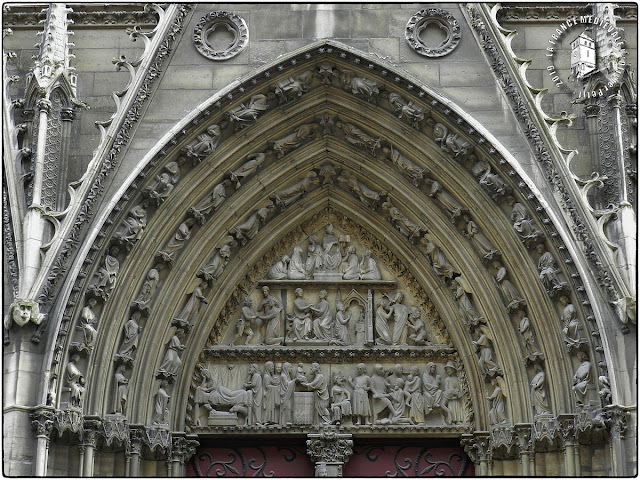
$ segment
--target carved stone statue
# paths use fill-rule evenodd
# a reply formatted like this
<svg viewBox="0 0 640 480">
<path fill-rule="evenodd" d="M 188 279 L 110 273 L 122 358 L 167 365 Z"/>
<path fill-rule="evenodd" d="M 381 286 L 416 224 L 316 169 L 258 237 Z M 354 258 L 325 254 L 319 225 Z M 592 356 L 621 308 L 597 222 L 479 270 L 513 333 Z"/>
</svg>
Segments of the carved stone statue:
<svg viewBox="0 0 640 480">
<path fill-rule="evenodd" d="M 86 305 L 82 308 L 80 326 L 83 332 L 84 345 L 91 350 L 95 344 L 95 342 L 97 335 L 97 331 L 94 326 L 97 322 L 96 316 L 93 310 L 98 302 L 93 298 L 89 298 Z"/>
<path fill-rule="evenodd" d="M 206 280 L 211 287 L 223 272 L 230 258 L 231 250 L 229 245 L 223 245 L 209 263 L 198 272 L 197 276 Z"/>
<path fill-rule="evenodd" d="M 266 277 L 270 279 L 278 280 L 287 279 L 288 274 L 290 259 L 288 255 L 283 255 L 271 268 Z"/>
<path fill-rule="evenodd" d="M 409 407 L 409 419 L 411 424 L 419 424 L 424 423 L 425 417 L 425 398 L 422 392 L 422 380 L 417 366 L 414 365 L 409 368 L 409 372 L 404 385 L 404 389 L 407 394 L 407 403 Z"/>
<path fill-rule="evenodd" d="M 427 333 L 425 325 L 422 319 L 422 314 L 419 308 L 413 308 L 409 315 L 408 327 L 413 333 L 409 334 L 409 338 L 413 341 L 415 345 L 426 345 L 430 343 L 427 337 Z"/>
<path fill-rule="evenodd" d="M 314 186 L 319 184 L 319 179 L 315 171 L 310 171 L 307 176 L 292 186 L 288 188 L 276 192 L 271 198 L 279 208 L 284 209 L 291 204 L 298 200 Z"/>
<path fill-rule="evenodd" d="M 351 123 L 347 123 L 337 122 L 337 127 L 342 128 L 347 142 L 355 146 L 369 149 L 373 157 L 377 156 L 377 150 L 381 148 L 381 138 L 375 139 L 361 130 Z"/>
<path fill-rule="evenodd" d="M 452 223 L 455 223 L 457 218 L 458 218 L 468 210 L 460 204 L 450 193 L 443 189 L 442 185 L 435 180 L 432 184 L 429 196 L 438 200 L 441 205 L 449 214 Z"/>
<path fill-rule="evenodd" d="M 221 384 L 219 380 L 208 372 L 208 370 L 203 368 L 202 371 L 206 381 L 200 388 L 199 396 L 202 403 L 209 412 L 210 422 L 212 417 L 214 417 L 221 412 L 228 412 L 225 414 L 239 414 L 243 415 L 245 419 L 245 423 L 248 423 L 250 398 L 250 392 L 244 389 L 239 389 L 233 390 Z"/>
<path fill-rule="evenodd" d="M 372 258 L 370 249 L 365 249 L 362 258 L 360 262 L 360 272 L 359 276 L 361 280 L 381 280 L 381 274 L 377 264 L 376 260 Z"/>
<path fill-rule="evenodd" d="M 494 267 L 497 270 L 495 278 L 502 293 L 507 309 L 511 312 L 526 306 L 526 302 L 522 297 L 514 285 L 506 278 L 507 272 L 505 267 L 498 262 L 494 262 Z"/>
<path fill-rule="evenodd" d="M 197 162 L 201 161 L 204 158 L 215 151 L 220 140 L 221 134 L 221 127 L 215 124 L 210 126 L 206 129 L 206 133 L 201 133 L 190 143 L 183 149 L 187 157 L 192 158 Z"/>
<path fill-rule="evenodd" d="M 241 315 L 236 322 L 236 333 L 231 343 L 233 345 L 241 336 L 246 334 L 245 345 L 248 345 L 254 336 L 254 332 L 251 327 L 255 322 L 258 316 L 256 312 L 252 308 L 252 302 L 251 298 L 247 296 L 244 300 Z"/>
<path fill-rule="evenodd" d="M 491 425 L 506 423 L 505 402 L 506 397 L 504 393 L 503 386 L 504 381 L 502 377 L 495 377 L 491 379 L 491 384 L 494 389 L 487 399 L 490 403 L 489 418 Z"/>
<path fill-rule="evenodd" d="M 333 320 L 330 309 L 330 305 L 327 300 L 327 294 L 326 290 L 321 290 L 319 293 L 319 301 L 316 305 L 309 307 L 314 317 L 313 322 L 313 332 L 316 339 L 331 340 L 333 337 Z"/>
<path fill-rule="evenodd" d="M 175 254 L 184 247 L 186 241 L 190 239 L 191 233 L 191 228 L 195 223 L 194 219 L 189 218 L 180 224 L 172 239 L 167 243 L 163 249 L 156 254 L 156 255 L 161 257 L 163 261 L 167 262 L 171 265 L 175 259 Z"/>
<path fill-rule="evenodd" d="M 559 302 L 564 306 L 561 318 L 563 325 L 563 331 L 565 343 L 570 347 L 579 347 L 587 342 L 585 338 L 582 336 L 583 328 L 581 323 L 577 315 L 577 311 L 573 304 L 569 303 L 569 299 L 563 295 L 559 298 Z"/>
<path fill-rule="evenodd" d="M 235 123 L 235 129 L 236 131 L 245 127 L 255 122 L 259 114 L 260 113 L 268 109 L 268 98 L 263 94 L 257 94 L 252 96 L 250 100 L 246 105 L 243 103 L 227 112 L 228 115 L 231 121 Z"/>
<path fill-rule="evenodd" d="M 123 414 L 125 411 L 125 407 L 128 396 L 128 380 L 124 374 L 125 366 L 123 365 L 119 365 L 116 370 L 114 378 L 114 388 L 113 405 L 114 413 L 118 413 Z"/>
<path fill-rule="evenodd" d="M 377 307 L 375 317 L 376 345 L 390 345 L 393 343 L 391 333 L 389 328 L 388 321 L 392 314 L 388 310 L 388 303 L 381 297 L 376 304 Z"/>
<path fill-rule="evenodd" d="M 429 259 L 432 266 L 436 274 L 446 280 L 450 280 L 454 275 L 459 273 L 449 262 L 446 257 L 439 248 L 425 237 L 423 237 L 420 242 L 425 245 L 425 254 Z"/>
<path fill-rule="evenodd" d="M 339 75 L 335 69 L 335 64 L 326 61 L 318 64 L 318 73 L 322 78 L 324 85 L 331 85 L 333 77 Z"/>
<path fill-rule="evenodd" d="M 373 419 L 373 423 L 391 423 L 394 415 L 394 409 L 388 392 L 389 386 L 388 382 L 384 376 L 384 371 L 382 365 L 376 364 L 374 367 L 374 372 L 370 380 L 370 388 L 372 396 L 372 402 L 371 400 Z M 383 420 L 378 420 L 378 416 L 386 410 L 388 410 L 388 418 Z"/>
<path fill-rule="evenodd" d="M 467 293 L 466 283 L 460 275 L 452 280 L 451 288 L 455 290 L 455 298 L 458 304 L 458 310 L 463 320 L 469 325 L 477 325 L 483 321 L 483 317 L 477 313 Z"/>
<path fill-rule="evenodd" d="M 149 303 L 153 297 L 157 289 L 159 283 L 160 277 L 158 269 L 152 268 L 148 272 L 145 280 L 141 288 L 140 293 L 134 301 L 132 306 L 148 313 L 150 309 Z"/>
<path fill-rule="evenodd" d="M 168 424 L 169 406 L 170 397 L 166 390 L 167 386 L 166 380 L 162 380 L 159 387 L 156 397 L 153 420 L 153 424 L 159 425 L 164 424 Z"/>
<path fill-rule="evenodd" d="M 199 283 L 191 294 L 187 302 L 180 313 L 176 318 L 183 326 L 191 326 L 199 311 L 201 303 L 207 304 L 209 303 L 202 290 L 203 282 Z"/>
<path fill-rule="evenodd" d="M 292 366 L 289 362 L 285 362 L 282 366 L 280 376 L 280 393 L 281 397 L 280 412 L 280 425 L 292 425 L 293 421 L 294 393 L 295 389 L 296 379 L 291 377 Z"/>
<path fill-rule="evenodd" d="M 80 362 L 80 356 L 77 354 L 73 354 L 66 367 L 66 382 L 69 387 L 70 391 L 69 403 L 72 408 L 81 409 L 83 404 L 83 400 L 85 389 L 84 385 L 85 381 L 83 374 L 78 367 L 78 363 Z"/>
<path fill-rule="evenodd" d="M 388 147 L 384 147 L 383 150 L 394 165 L 407 176 L 411 179 L 414 186 L 418 187 L 423 182 L 425 169 L 419 167 L 391 145 Z"/>
<path fill-rule="evenodd" d="M 281 335 L 281 315 L 282 307 L 280 302 L 275 297 L 269 296 L 261 302 L 259 310 L 264 309 L 265 313 L 257 316 L 267 325 L 263 343 L 267 345 L 281 345 L 284 339 Z"/>
<path fill-rule="evenodd" d="M 475 246 L 478 249 L 485 260 L 491 260 L 499 252 L 484 235 L 479 230 L 476 224 L 471 220 L 469 220 L 463 233 Z"/>
<path fill-rule="evenodd" d="M 520 310 L 518 313 L 520 320 L 519 327 L 519 331 L 522 336 L 525 346 L 526 351 L 529 357 L 536 357 L 543 356 L 536 344 L 535 341 L 533 329 L 531 325 L 530 319 L 527 317 L 524 311 Z"/>
<path fill-rule="evenodd" d="M 145 199 L 141 204 L 135 206 L 130 210 L 129 215 L 122 223 L 120 229 L 113 236 L 122 243 L 130 247 L 138 240 L 141 238 L 143 231 L 147 224 L 147 211 L 148 203 Z"/>
<path fill-rule="evenodd" d="M 300 146 L 302 142 L 314 139 L 318 131 L 318 125 L 314 123 L 304 124 L 298 127 L 295 131 L 284 137 L 271 142 L 273 150 L 275 151 L 278 158 L 281 158 L 290 151 Z"/>
<path fill-rule="evenodd" d="M 301 246 L 297 245 L 293 248 L 293 253 L 290 260 L 288 268 L 287 277 L 288 279 L 297 280 L 307 279 L 307 269 L 303 255 L 303 250 Z"/>
<path fill-rule="evenodd" d="M 288 320 L 290 323 L 290 337 L 296 340 L 309 340 L 312 331 L 311 304 L 302 298 L 303 294 L 303 289 L 298 287 L 295 291 L 295 299 L 293 303 L 293 314 L 288 316 Z"/>
<path fill-rule="evenodd" d="M 556 262 L 553 256 L 549 251 L 545 251 L 545 248 L 544 244 L 539 244 L 536 248 L 540 256 L 538 260 L 538 265 L 539 277 L 548 292 L 552 295 L 567 290 L 567 283 L 561 281 L 558 275 L 560 270 L 557 267 Z"/>
<path fill-rule="evenodd" d="M 325 225 L 325 233 L 322 241 L 323 255 L 323 268 L 326 270 L 337 271 L 342 260 L 342 256 L 340 250 L 339 239 L 334 233 L 334 228 L 332 224 Z"/>
<path fill-rule="evenodd" d="M 356 178 L 344 175 L 340 175 L 338 178 L 338 182 L 345 184 L 361 202 L 370 207 L 375 208 L 379 203 L 381 199 L 386 193 L 385 191 L 378 192 L 371 189 Z"/>
<path fill-rule="evenodd" d="M 469 143 L 465 142 L 456 134 L 451 134 L 447 128 L 442 123 L 436 123 L 434 127 L 434 140 L 441 146 L 442 150 L 452 153 L 454 158 L 461 156 L 465 156 L 472 148 Z"/>
<path fill-rule="evenodd" d="M 501 196 L 505 195 L 511 191 L 507 184 L 497 175 L 491 172 L 490 167 L 486 162 L 477 162 L 472 168 L 473 174 L 479 179 L 479 183 L 490 195 L 495 200 Z"/>
<path fill-rule="evenodd" d="M 345 90 L 351 91 L 352 94 L 365 99 L 370 103 L 378 95 L 383 87 L 379 85 L 376 81 L 363 77 L 355 76 L 353 72 L 346 70 L 342 70 L 340 80 Z"/>
<path fill-rule="evenodd" d="M 369 397 L 371 379 L 366 373 L 366 365 L 360 362 L 356 367 L 357 375 L 354 381 L 350 376 L 348 380 L 353 389 L 352 406 L 352 413 L 357 425 L 365 424 L 370 424 L 371 411 Z"/>
<path fill-rule="evenodd" d="M 347 249 L 346 254 L 342 258 L 342 262 L 340 268 L 342 275 L 343 280 L 355 280 L 359 279 L 360 273 L 359 264 L 359 260 L 357 255 L 355 246 L 351 245 Z"/>
<path fill-rule="evenodd" d="M 342 373 L 338 372 L 334 378 L 333 385 L 331 391 L 331 422 L 339 425 L 344 417 L 349 417 L 352 415 L 351 400 L 351 395 L 345 387 L 346 379 Z"/>
<path fill-rule="evenodd" d="M 546 392 L 546 375 L 543 369 L 537 364 L 537 371 L 530 383 L 532 404 L 536 415 L 542 415 L 551 413 L 548 402 Z"/>
<path fill-rule="evenodd" d="M 382 208 L 385 213 L 388 213 L 390 221 L 403 235 L 407 236 L 410 242 L 415 243 L 415 240 L 422 237 L 426 232 L 424 228 L 412 222 L 395 207 L 389 201 L 382 203 Z"/>
<path fill-rule="evenodd" d="M 274 92 L 279 98 L 281 104 L 292 100 L 303 95 L 302 94 L 310 91 L 314 73 L 310 70 L 306 70 L 300 74 L 277 82 L 273 88 Z"/>
<path fill-rule="evenodd" d="M 185 347 L 181 341 L 184 335 L 184 331 L 181 329 L 177 329 L 169 342 L 165 356 L 158 370 L 158 374 L 170 378 L 175 377 L 179 372 L 180 366 L 182 365 L 182 361 L 180 358 L 179 352 L 183 351 Z"/>
<path fill-rule="evenodd" d="M 323 263 L 323 250 L 322 246 L 318 241 L 317 235 L 311 235 L 309 239 L 309 244 L 307 248 L 307 257 L 305 267 L 307 278 L 311 278 L 314 272 L 322 269 Z"/>
<path fill-rule="evenodd" d="M 105 257 L 104 264 L 96 273 L 93 282 L 88 288 L 94 295 L 103 298 L 103 301 L 107 299 L 115 287 L 116 278 L 120 268 L 120 264 L 117 258 L 116 258 L 120 250 L 115 245 Z"/>
<path fill-rule="evenodd" d="M 392 339 L 392 343 L 395 345 L 407 345 L 408 327 L 409 307 L 403 304 L 404 296 L 402 292 L 397 292 L 390 300 L 389 313 L 393 316 L 394 324 Z"/>
<path fill-rule="evenodd" d="M 572 388 L 576 399 L 577 404 L 588 404 L 588 389 L 591 382 L 591 375 L 592 365 L 588 358 L 588 355 L 582 351 L 577 351 L 577 358 L 581 363 L 575 373 L 573 380 L 574 383 Z"/>
<path fill-rule="evenodd" d="M 391 404 L 389 421 L 393 424 L 407 424 L 411 421 L 404 415 L 407 408 L 407 403 L 409 399 L 409 394 L 404 389 L 405 381 L 401 378 L 397 378 L 390 385 L 390 390 L 389 397 Z M 380 423 L 387 423 L 383 421 Z"/>
<path fill-rule="evenodd" d="M 243 179 L 248 176 L 256 172 L 258 168 L 260 168 L 264 162 L 266 157 L 265 153 L 259 152 L 257 153 L 250 154 L 246 156 L 247 161 L 237 169 L 230 172 L 230 177 L 231 181 L 236 182 L 235 189 L 239 189 L 241 185 L 240 179 Z"/>
<path fill-rule="evenodd" d="M 327 382 L 319 364 L 314 362 L 312 363 L 310 372 L 313 377 L 311 381 L 303 384 L 303 386 L 315 392 L 315 402 L 314 402 L 316 414 L 317 414 L 318 422 L 322 421 L 322 423 L 330 423 L 330 415 L 329 410 L 330 400 Z"/>
<path fill-rule="evenodd" d="M 515 231 L 517 232 L 523 242 L 528 246 L 532 243 L 540 239 L 543 235 L 534 222 L 529 216 L 525 206 L 520 203 L 515 203 L 512 208 L 511 217 Z"/>
<path fill-rule="evenodd" d="M 240 243 L 243 246 L 250 240 L 256 236 L 261 224 L 263 224 L 268 216 L 272 206 L 271 205 L 257 209 L 244 223 L 243 223 L 233 228 L 230 232 Z"/>
<path fill-rule="evenodd" d="M 179 180 L 180 176 L 179 166 L 177 162 L 170 162 L 164 167 L 164 171 L 156 177 L 155 181 L 146 188 L 144 192 L 151 198 L 155 199 L 158 205 L 164 201 L 170 194 Z"/>
<path fill-rule="evenodd" d="M 462 393 L 457 375 L 457 369 L 453 361 L 449 361 L 445 366 L 445 372 L 448 376 L 444 379 L 443 394 L 443 402 L 447 407 L 451 415 L 451 423 L 458 424 L 465 422 L 465 414 L 462 399 Z"/>
<path fill-rule="evenodd" d="M 422 121 L 424 121 L 425 112 L 423 108 L 411 101 L 407 101 L 398 94 L 391 91 L 388 96 L 389 102 L 394 112 L 398 113 L 398 118 L 402 119 L 405 118 L 410 122 L 413 128 L 419 129 Z"/>
<path fill-rule="evenodd" d="M 431 411 L 440 408 L 445 415 L 447 425 L 452 423 L 451 413 L 444 400 L 442 388 L 442 381 L 440 375 L 436 375 L 436 364 L 430 361 L 426 366 L 425 372 L 423 374 L 422 378 L 424 397 L 424 413 L 426 417 Z"/>
<path fill-rule="evenodd" d="M 481 326 L 480 328 L 481 334 L 477 341 L 472 341 L 472 343 L 477 349 L 479 353 L 478 363 L 481 373 L 491 375 L 500 374 L 501 370 L 493 358 L 493 353 L 492 342 L 489 336 L 489 331 L 487 327 Z"/>
<path fill-rule="evenodd" d="M 194 206 L 190 207 L 189 214 L 198 220 L 200 224 L 204 224 L 205 220 L 205 216 L 209 214 L 212 210 L 216 211 L 221 204 L 226 200 L 226 187 L 229 183 L 229 180 L 225 180 L 216 185 L 210 193 Z"/>
<path fill-rule="evenodd" d="M 264 391 L 263 404 L 263 422 L 266 424 L 277 424 L 280 419 L 280 405 L 281 401 L 280 378 L 275 373 L 275 367 L 273 362 L 269 361 L 265 363 L 263 379 L 263 387 Z"/>
<path fill-rule="evenodd" d="M 342 302 L 337 302 L 336 305 L 335 332 L 335 337 L 331 342 L 340 345 L 351 345 L 352 341 L 349 332 L 348 325 L 351 318 L 351 314 L 344 314 L 344 306 Z"/>
<path fill-rule="evenodd" d="M 118 351 L 119 356 L 129 359 L 133 359 L 133 354 L 137 348 L 139 335 L 141 331 L 141 328 L 136 321 L 140 318 L 140 312 L 134 312 L 131 318 L 124 324 L 124 337 L 122 342 Z"/>
<path fill-rule="evenodd" d="M 250 410 L 249 423 L 260 424 L 263 422 L 262 406 L 264 394 L 263 383 L 263 379 L 257 364 L 251 364 L 249 367 L 247 382 L 245 382 L 244 387 L 250 394 L 249 402 Z"/>
</svg>

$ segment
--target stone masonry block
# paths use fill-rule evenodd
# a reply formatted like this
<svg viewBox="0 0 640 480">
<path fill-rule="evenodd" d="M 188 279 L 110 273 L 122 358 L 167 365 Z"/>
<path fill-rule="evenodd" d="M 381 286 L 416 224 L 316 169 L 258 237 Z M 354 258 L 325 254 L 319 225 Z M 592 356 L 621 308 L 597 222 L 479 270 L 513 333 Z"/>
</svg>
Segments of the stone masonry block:
<svg viewBox="0 0 640 480">
<path fill-rule="evenodd" d="M 259 12 L 255 12 L 250 15 L 250 21 L 247 21 L 250 30 L 254 40 L 271 39 L 280 39 L 301 38 L 303 25 L 302 18 L 302 12 L 291 11 L 289 6 L 285 4 L 273 4 L 269 10 L 262 10 Z"/>
<path fill-rule="evenodd" d="M 350 15 L 350 23 L 351 37 L 354 38 L 360 37 L 371 38 L 385 38 L 389 36 L 390 25 L 390 20 L 388 12 L 383 10 L 363 10 L 358 12 L 358 15 Z"/>
<path fill-rule="evenodd" d="M 206 89 L 211 88 L 213 82 L 214 70 L 211 65 L 194 65 L 190 66 L 172 66 L 168 67 L 160 85 L 160 89 Z M 217 73 L 218 68 L 214 69 Z"/>
<path fill-rule="evenodd" d="M 443 85 L 450 87 L 458 86 L 461 87 L 471 87 L 495 85 L 495 78 L 489 66 L 484 62 L 449 62 L 443 61 L 440 66 L 440 79 Z"/>
</svg>

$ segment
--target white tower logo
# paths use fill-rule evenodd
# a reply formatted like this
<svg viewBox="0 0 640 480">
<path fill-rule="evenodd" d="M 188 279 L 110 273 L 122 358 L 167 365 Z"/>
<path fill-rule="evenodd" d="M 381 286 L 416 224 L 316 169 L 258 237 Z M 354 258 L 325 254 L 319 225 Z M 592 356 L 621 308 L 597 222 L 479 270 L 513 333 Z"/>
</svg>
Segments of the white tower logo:
<svg viewBox="0 0 640 480">
<path fill-rule="evenodd" d="M 595 42 L 587 34 L 583 32 L 571 43 L 572 52 L 571 55 L 571 71 L 574 76 L 579 79 L 596 69 L 596 57 Z"/>
</svg>

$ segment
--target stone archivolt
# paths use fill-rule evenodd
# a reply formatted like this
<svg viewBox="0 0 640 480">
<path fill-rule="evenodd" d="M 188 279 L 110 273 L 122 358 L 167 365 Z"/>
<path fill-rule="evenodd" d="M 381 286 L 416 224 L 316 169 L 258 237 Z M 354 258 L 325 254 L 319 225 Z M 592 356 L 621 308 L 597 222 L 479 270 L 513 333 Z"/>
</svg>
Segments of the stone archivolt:
<svg viewBox="0 0 640 480">
<path fill-rule="evenodd" d="M 265 70 L 240 90 L 223 98 L 175 136 L 149 163 L 114 210 L 86 260 L 64 315 L 53 370 L 67 368 L 69 344 L 87 333 L 73 329 L 89 299 L 97 301 L 92 307 L 98 339 L 95 347 L 82 350 L 74 366 L 90 381 L 85 399 L 96 412 L 116 410 L 101 393 L 127 382 L 113 380 L 97 359 L 114 358 L 114 365 L 125 364 L 130 398 L 136 395 L 136 411 L 125 400 L 124 415 L 136 415 L 135 422 L 149 423 L 153 395 L 142 393 L 159 391 L 153 371 L 172 355 L 176 373 L 167 377 L 171 425 L 184 425 L 183 412 L 191 411 L 191 426 L 202 422 L 193 402 L 185 398 L 196 358 L 213 379 L 227 368 L 210 356 L 218 344 L 246 359 L 234 379 L 215 379 L 248 404 L 244 383 L 249 362 L 260 363 L 266 332 L 242 347 L 244 332 L 234 340 L 243 300 L 248 294 L 257 308 L 262 285 L 280 286 L 290 316 L 296 288 L 303 288 L 302 298 L 318 310 L 321 289 L 326 289 L 331 309 L 338 307 L 337 286 L 343 283 L 351 288 L 340 289 L 341 299 L 358 298 L 342 311 L 364 302 L 362 313 L 376 319 L 368 296 L 395 299 L 381 309 L 396 323 L 396 305 L 419 309 L 426 333 L 420 341 L 403 332 L 391 336 L 390 346 L 374 345 L 385 334 L 375 331 L 359 346 L 356 324 L 346 324 L 351 344 L 336 345 L 337 334 L 293 337 L 282 313 L 282 341 L 269 348 L 282 352 L 281 362 L 309 364 L 309 356 L 287 352 L 287 338 L 303 343 L 321 339 L 324 354 L 351 349 L 356 357 L 369 355 L 368 376 L 377 360 L 392 369 L 383 352 L 398 351 L 405 387 L 412 366 L 424 367 L 419 359 L 439 354 L 427 342 L 443 346 L 435 369 L 442 378 L 446 362 L 457 357 L 451 344 L 464 353 L 459 375 L 470 380 L 463 411 L 476 413 L 471 427 L 509 424 L 534 418 L 534 402 L 518 377 L 536 378 L 535 363 L 555 380 L 550 406 L 551 412 L 568 411 L 578 405 L 599 405 L 594 378 L 607 377 L 606 364 L 595 337 L 570 350 L 570 357 L 554 348 L 560 340 L 560 317 L 575 321 L 566 332 L 578 332 L 577 323 L 595 331 L 593 316 L 579 287 L 579 277 L 543 208 L 507 163 L 463 118 L 431 95 L 374 63 L 366 70 L 360 57 L 330 44 L 281 61 L 282 72 Z M 310 236 L 332 223 L 340 235 L 351 237 L 359 265 L 366 247 L 382 272 L 380 280 L 324 277 L 288 278 L 295 247 L 309 250 Z M 388 422 L 398 426 L 427 414 L 424 406 L 412 415 L 396 406 L 403 402 L 395 386 L 382 392 Z M 144 226 L 127 238 L 127 251 L 111 252 L 133 207 L 144 203 L 141 192 L 149 199 Z M 567 301 L 562 305 L 538 270 L 540 255 L 533 249 L 541 242 Z M 324 375 L 356 377 L 357 367 L 343 355 L 339 369 L 329 361 L 313 368 Z M 64 381 L 52 385 L 56 408 L 64 410 L 71 400 Z M 290 257 L 286 280 L 266 277 L 284 255 Z M 293 395 L 318 392 L 306 382 L 294 381 Z M 217 406 L 213 387 L 196 381 L 191 388 L 211 389 L 204 405 Z M 99 268 L 109 270 L 108 284 L 90 284 L 86 279 L 101 278 Z M 529 243 L 524 222 L 544 234 Z M 512 301 L 521 297 L 520 309 L 530 321 L 526 329 Z M 228 414 L 237 413 L 234 426 L 242 426 L 249 416 L 220 407 Z M 303 81 L 303 88 L 286 91 L 287 79 Z M 315 423 L 325 423 L 324 410 L 315 403 Z M 501 265 L 487 271 L 486 261 L 500 255 Z M 173 342 L 176 326 L 185 332 L 186 341 Z M 175 355 L 154 345 L 174 342 Z M 156 252 L 166 252 L 171 261 L 153 258 Z M 200 268 L 211 273 L 201 280 L 195 275 Z M 349 400 L 353 417 L 353 392 L 345 386 Z M 103 318 L 113 318 L 112 329 L 105 329 Z M 577 314 L 566 313 L 567 304 L 576 305 Z M 537 338 L 544 352 L 531 351 Z M 124 324 L 138 312 L 135 326 Z M 570 369 L 578 380 L 563 379 Z M 183 156 L 197 151 L 195 162 Z M 512 216 L 512 205 L 520 205 L 517 216 Z M 346 242 L 339 256 L 349 254 Z M 519 267 L 523 277 L 510 276 Z M 319 214 L 328 205 L 333 213 Z M 514 364 L 514 373 L 503 367 Z"/>
</svg>

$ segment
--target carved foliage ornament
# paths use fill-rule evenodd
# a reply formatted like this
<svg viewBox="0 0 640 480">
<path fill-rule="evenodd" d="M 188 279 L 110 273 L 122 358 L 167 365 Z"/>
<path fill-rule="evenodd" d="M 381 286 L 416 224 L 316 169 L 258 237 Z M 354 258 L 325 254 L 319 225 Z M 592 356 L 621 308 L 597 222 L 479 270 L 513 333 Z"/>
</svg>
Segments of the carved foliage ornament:
<svg viewBox="0 0 640 480">
<path fill-rule="evenodd" d="M 405 37 L 410 46 L 419 54 L 429 57 L 442 57 L 452 52 L 457 46 L 460 40 L 460 27 L 458 22 L 447 10 L 431 8 L 421 10 L 411 17 L 405 29 Z M 433 46 L 427 45 L 420 35 L 432 25 L 445 32 L 446 38 L 439 45 Z"/>
<path fill-rule="evenodd" d="M 199 53 L 212 60 L 220 61 L 230 59 L 242 51 L 248 43 L 249 37 L 248 28 L 243 18 L 235 14 L 222 11 L 213 11 L 202 17 L 195 27 L 193 36 L 194 42 Z M 220 50 L 213 46 L 210 41 L 212 37 L 217 29 L 225 30 L 233 35 L 233 39 L 226 48 Z"/>
</svg>

